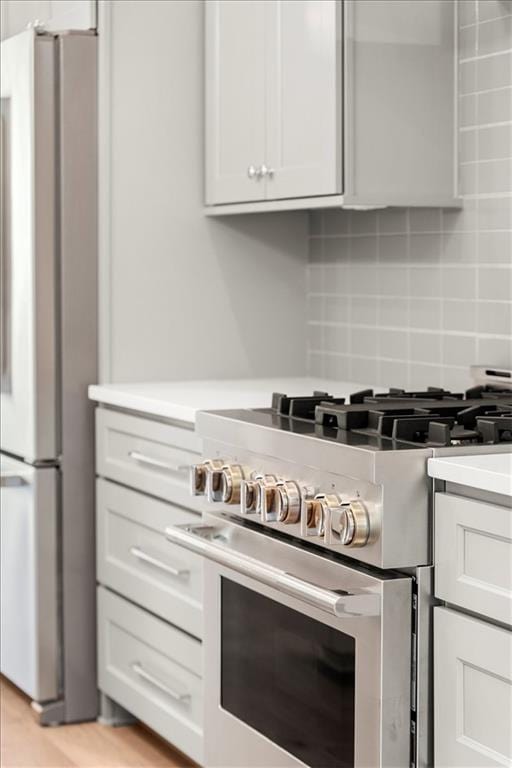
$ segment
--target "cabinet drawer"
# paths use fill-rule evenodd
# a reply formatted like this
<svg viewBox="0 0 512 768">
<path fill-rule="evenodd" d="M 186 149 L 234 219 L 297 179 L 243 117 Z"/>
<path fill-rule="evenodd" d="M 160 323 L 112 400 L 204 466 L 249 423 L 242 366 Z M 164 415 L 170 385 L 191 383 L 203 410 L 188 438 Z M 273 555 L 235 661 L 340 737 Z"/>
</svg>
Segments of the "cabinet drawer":
<svg viewBox="0 0 512 768">
<path fill-rule="evenodd" d="M 434 625 L 435 768 L 477 768 L 510 765 L 512 760 L 512 743 L 509 726 L 512 721 L 512 632 L 445 608 L 434 608 Z"/>
<path fill-rule="evenodd" d="M 512 511 L 508 508 L 447 493 L 437 493 L 435 499 L 435 595 L 446 601 L 508 624 L 512 624 Z"/>
<path fill-rule="evenodd" d="M 99 683 L 100 689 L 175 746 L 198 762 L 202 763 L 202 689 L 201 668 L 202 662 L 201 643 L 100 586 L 98 590 L 98 627 Z"/>
<path fill-rule="evenodd" d="M 200 453 L 200 439 L 191 431 L 102 408 L 96 408 L 96 468 L 98 474 L 183 506 L 202 511 L 201 497 L 192 497 L 189 492 L 189 466 L 198 460 Z"/>
<path fill-rule="evenodd" d="M 100 582 L 197 637 L 202 637 L 202 558 L 167 541 L 164 534 L 166 526 L 195 522 L 199 519 L 196 514 L 102 479 L 97 479 L 97 575 Z"/>
</svg>

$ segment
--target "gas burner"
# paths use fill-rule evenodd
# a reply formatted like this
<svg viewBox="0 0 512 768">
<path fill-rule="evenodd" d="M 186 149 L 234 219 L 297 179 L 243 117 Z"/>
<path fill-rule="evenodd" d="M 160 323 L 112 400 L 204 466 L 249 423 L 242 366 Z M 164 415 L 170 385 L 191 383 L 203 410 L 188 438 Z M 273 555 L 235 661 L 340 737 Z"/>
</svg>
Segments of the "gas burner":
<svg viewBox="0 0 512 768">
<path fill-rule="evenodd" d="M 503 386 L 491 384 L 492 385 L 479 385 L 466 390 L 465 399 L 484 399 L 488 400 L 493 399 L 497 399 L 512 400 L 512 391 L 511 386 Z"/>
<path fill-rule="evenodd" d="M 326 392 L 314 391 L 311 396 L 291 397 L 281 393 L 273 393 L 272 398 L 272 410 L 276 412 L 279 416 L 285 416 L 313 421 L 315 417 L 315 407 L 322 403 L 327 402 L 333 405 L 341 405 L 345 403 L 345 398 L 336 398 L 330 395 Z"/>
<path fill-rule="evenodd" d="M 336 398 L 325 392 L 314 392 L 311 396 L 293 397 L 278 393 L 274 394 L 272 400 L 273 425 L 282 430 L 308 434 L 309 423 L 314 422 L 314 433 L 318 436 L 345 442 L 348 434 L 365 439 L 373 446 L 390 448 L 463 446 L 512 442 L 512 390 L 495 385 L 473 387 L 464 394 L 433 387 L 418 391 L 393 388 L 386 392 L 375 392 L 371 389 L 353 393 L 346 404 L 345 398 Z"/>
<path fill-rule="evenodd" d="M 478 429 L 482 437 L 484 443 L 496 444 L 506 442 L 512 442 L 512 403 L 508 409 L 496 414 L 489 415 L 484 418 L 477 418 Z"/>
<path fill-rule="evenodd" d="M 421 391 L 408 391 L 398 388 L 390 388 L 387 393 L 374 393 L 372 389 L 365 390 L 355 393 L 350 396 L 350 404 L 371 403 L 375 403 L 391 401 L 398 402 L 412 400 L 425 400 L 429 401 L 436 400 L 461 400 L 465 396 L 461 393 L 453 393 L 441 388 L 429 387 L 425 390 Z"/>
</svg>

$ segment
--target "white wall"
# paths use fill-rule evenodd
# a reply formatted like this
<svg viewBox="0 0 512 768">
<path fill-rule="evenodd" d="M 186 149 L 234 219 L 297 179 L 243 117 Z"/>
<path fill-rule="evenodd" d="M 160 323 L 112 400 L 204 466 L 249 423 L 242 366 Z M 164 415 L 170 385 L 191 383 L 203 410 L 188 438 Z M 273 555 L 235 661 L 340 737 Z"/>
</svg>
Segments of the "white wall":
<svg viewBox="0 0 512 768">
<path fill-rule="evenodd" d="M 0 4 L 1 18 L 0 24 L 1 30 L 1 40 L 26 30 L 27 24 L 36 20 L 44 23 L 48 29 L 87 29 L 96 26 L 96 5 L 95 0 L 1 0 Z"/>
<path fill-rule="evenodd" d="M 211 220 L 203 215 L 203 8 L 201 0 L 99 0 L 100 59 L 100 155 L 101 381 L 202 378 L 278 374 L 305 373 L 305 270 L 308 236 L 308 213 L 284 213 Z"/>
</svg>

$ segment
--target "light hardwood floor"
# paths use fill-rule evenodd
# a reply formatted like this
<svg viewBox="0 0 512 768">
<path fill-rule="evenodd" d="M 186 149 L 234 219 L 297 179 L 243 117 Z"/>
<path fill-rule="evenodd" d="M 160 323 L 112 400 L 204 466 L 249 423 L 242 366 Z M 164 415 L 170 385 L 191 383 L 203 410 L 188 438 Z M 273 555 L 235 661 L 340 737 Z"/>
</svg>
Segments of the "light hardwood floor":
<svg viewBox="0 0 512 768">
<path fill-rule="evenodd" d="M 55 727 L 42 727 L 38 725 L 28 698 L 6 680 L 0 677 L 1 739 L 1 755 L 0 764 L 2 768 L 160 768 L 188 768 L 194 765 L 151 732 L 139 725 L 114 728 L 96 723 L 88 723 Z"/>
</svg>

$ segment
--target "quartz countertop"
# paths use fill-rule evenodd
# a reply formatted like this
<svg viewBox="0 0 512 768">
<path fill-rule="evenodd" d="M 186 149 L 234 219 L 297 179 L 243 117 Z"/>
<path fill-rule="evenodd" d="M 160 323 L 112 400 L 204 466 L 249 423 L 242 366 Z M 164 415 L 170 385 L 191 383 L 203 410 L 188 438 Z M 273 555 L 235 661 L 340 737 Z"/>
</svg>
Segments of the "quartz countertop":
<svg viewBox="0 0 512 768">
<path fill-rule="evenodd" d="M 280 392 L 292 396 L 302 396 L 312 394 L 314 390 L 326 391 L 330 394 L 341 397 L 348 397 L 352 393 L 369 387 L 369 385 L 303 377 L 285 377 L 279 378 L 244 379 L 232 380 L 204 380 L 173 382 L 157 382 L 93 385 L 89 386 L 89 398 L 100 403 L 184 422 L 195 423 L 196 413 L 202 410 L 215 410 L 270 407 L 272 392 Z"/>
<path fill-rule="evenodd" d="M 428 472 L 431 477 L 478 489 L 501 494 L 512 497 L 512 451 L 510 452 L 433 458 L 428 460 Z"/>
</svg>

